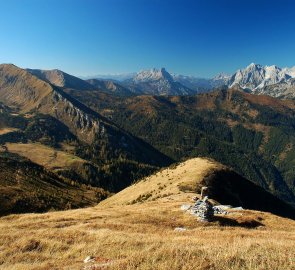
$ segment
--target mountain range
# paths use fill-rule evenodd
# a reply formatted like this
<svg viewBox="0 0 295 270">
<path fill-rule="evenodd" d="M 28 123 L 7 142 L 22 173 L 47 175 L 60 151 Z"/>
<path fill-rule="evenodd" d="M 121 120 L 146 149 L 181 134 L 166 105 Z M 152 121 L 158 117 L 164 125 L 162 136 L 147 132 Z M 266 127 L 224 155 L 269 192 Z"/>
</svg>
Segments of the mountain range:
<svg viewBox="0 0 295 270">
<path fill-rule="evenodd" d="M 126 80 L 122 82 L 126 87 L 130 88 L 134 92 L 138 94 L 159 95 L 187 95 L 194 94 L 194 91 L 174 79 L 165 69 L 166 68 L 162 68 L 158 70 L 157 69 L 153 69 L 146 71 L 142 71 L 136 74 L 132 79 Z"/>
<path fill-rule="evenodd" d="M 292 80 L 290 70 L 272 67 L 266 72 L 263 67 L 254 65 L 230 77 L 222 73 L 210 81 L 212 87 L 218 87 L 197 95 L 196 91 L 183 85 L 185 80 L 193 82 L 193 78 L 168 73 L 164 68 L 140 72 L 133 78 L 121 82 L 94 79 L 85 81 L 58 70 L 49 71 L 22 69 L 10 64 L 1 64 L 0 69 L 0 159 L 3 159 L 3 171 L 11 172 L 13 161 L 22 169 L 22 179 L 31 178 L 31 184 L 27 188 L 37 184 L 41 175 L 46 183 L 56 183 L 46 190 L 43 183 L 34 196 L 38 198 L 51 198 L 52 203 L 42 205 L 43 199 L 29 200 L 27 195 L 19 197 L 21 201 L 28 200 L 28 209 L 34 209 L 34 203 L 38 204 L 39 211 L 47 210 L 51 205 L 58 210 L 69 206 L 62 202 L 69 201 L 73 207 L 91 205 L 112 193 L 117 192 L 144 177 L 171 163 L 198 156 L 214 159 L 235 170 L 238 174 L 289 204 L 295 206 L 294 170 L 292 165 L 295 159 L 294 113 L 295 105 L 294 101 L 289 99 L 279 99 L 262 95 L 256 95 L 258 90 L 273 86 L 273 84 L 262 86 L 262 80 L 287 84 Z M 94 188 L 89 190 L 92 195 L 80 203 L 67 197 L 62 201 L 56 196 L 49 196 L 62 183 L 67 187 L 88 185 Z M 7 195 L 0 199 L 15 212 L 21 210 L 14 201 L 7 202 Z M 3 190 L 12 190 L 8 186 L 13 180 L 4 182 Z M 24 174 L 31 168 L 35 168 L 36 174 Z M 247 73 L 255 75 L 247 77 Z M 249 89 L 249 81 L 253 90 Z"/>
<path fill-rule="evenodd" d="M 237 84 L 247 91 L 257 94 L 264 94 L 273 96 L 278 97 L 294 97 L 294 92 L 292 95 L 290 92 L 291 89 L 294 90 L 295 67 L 291 68 L 280 68 L 274 65 L 272 66 L 263 66 L 253 63 L 249 65 L 249 66 L 242 70 L 238 70 L 230 79 L 228 83 L 229 87 L 233 86 Z M 277 91 L 271 91 L 271 89 L 276 90 Z"/>
<path fill-rule="evenodd" d="M 32 74 L 43 80 L 63 89 L 71 89 L 100 91 L 120 96 L 145 95 L 194 95 L 199 93 L 208 92 L 220 87 L 226 87 L 230 88 L 238 84 L 242 91 L 249 92 L 259 95 L 268 95 L 280 98 L 295 98 L 295 67 L 289 68 L 282 68 L 275 66 L 263 66 L 253 63 L 243 69 L 239 69 L 232 75 L 221 73 L 211 79 L 170 73 L 165 68 L 157 69 L 143 70 L 137 73 L 126 74 L 122 77 L 110 76 L 105 75 L 100 78 L 93 78 L 85 80 L 75 77 L 59 70 L 38 70 L 26 69 Z"/>
<path fill-rule="evenodd" d="M 193 95 L 199 93 L 211 91 L 216 88 L 223 86 L 231 88 L 236 85 L 239 85 L 243 91 L 250 92 L 258 95 L 263 94 L 281 98 L 295 98 L 295 90 L 294 86 L 295 82 L 295 67 L 289 68 L 281 68 L 274 65 L 270 66 L 264 66 L 252 63 L 244 69 L 240 69 L 231 75 L 221 73 L 212 78 L 203 78 L 170 73 L 164 68 L 158 69 L 143 70 L 137 73 L 132 73 L 125 79 L 121 79 L 118 83 L 123 85 L 131 90 L 135 94 L 140 95 L 144 94 L 163 95 Z M 102 79 L 106 80 L 106 76 Z M 110 80 L 113 78 L 111 75 Z"/>
</svg>

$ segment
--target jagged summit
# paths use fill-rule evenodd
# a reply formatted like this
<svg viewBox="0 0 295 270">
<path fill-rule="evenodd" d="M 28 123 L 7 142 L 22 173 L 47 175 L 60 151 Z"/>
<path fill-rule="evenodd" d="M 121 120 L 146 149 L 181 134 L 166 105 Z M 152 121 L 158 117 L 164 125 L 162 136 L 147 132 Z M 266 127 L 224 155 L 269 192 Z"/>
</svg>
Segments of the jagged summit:
<svg viewBox="0 0 295 270">
<path fill-rule="evenodd" d="M 149 70 L 143 70 L 137 73 L 136 76 L 129 80 L 125 81 L 125 85 L 136 93 L 148 94 L 157 95 L 182 95 L 193 94 L 194 92 L 193 90 L 174 80 L 173 76 L 163 68 L 159 69 L 153 68 Z"/>
<path fill-rule="evenodd" d="M 229 87 L 239 84 L 242 88 L 246 88 L 252 91 L 256 91 L 255 90 L 264 88 L 266 86 L 275 84 L 280 83 L 285 83 L 295 75 L 293 72 L 295 69 L 293 68 L 289 69 L 288 67 L 283 69 L 275 65 L 267 66 L 263 66 L 259 64 L 252 63 L 244 69 L 240 69 L 230 78 L 229 83 Z"/>
<path fill-rule="evenodd" d="M 173 77 L 168 73 L 164 67 L 163 67 L 159 69 L 153 68 L 149 70 L 143 70 L 137 73 L 135 77 L 132 79 L 136 82 L 146 82 L 158 80 L 162 80 L 161 79 L 169 81 L 173 81 Z"/>
<path fill-rule="evenodd" d="M 212 79 L 215 80 L 227 80 L 232 76 L 230 75 L 229 75 L 223 72 L 222 72 L 218 74 Z"/>
<path fill-rule="evenodd" d="M 247 68 L 252 68 L 259 67 L 263 67 L 259 64 L 257 64 L 253 62 L 249 64 Z"/>
</svg>

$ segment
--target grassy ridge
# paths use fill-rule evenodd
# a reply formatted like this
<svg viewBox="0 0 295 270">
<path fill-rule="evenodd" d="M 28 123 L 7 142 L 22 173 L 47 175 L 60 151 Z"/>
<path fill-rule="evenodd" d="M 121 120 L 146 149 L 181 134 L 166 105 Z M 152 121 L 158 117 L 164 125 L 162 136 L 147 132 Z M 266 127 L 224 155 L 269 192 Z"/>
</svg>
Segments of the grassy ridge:
<svg viewBox="0 0 295 270">
<path fill-rule="evenodd" d="M 28 270 L 33 269 L 81 269 L 85 267 L 100 269 L 133 270 L 164 269 L 177 270 L 181 269 L 218 270 L 238 269 L 243 270 L 279 269 L 294 270 L 295 226 L 294 221 L 267 213 L 247 210 L 240 212 L 235 212 L 227 216 L 217 216 L 213 222 L 209 224 L 200 223 L 191 215 L 180 210 L 180 206 L 191 202 L 192 196 L 196 195 L 193 190 L 212 170 L 221 169 L 220 165 L 208 160 L 194 159 L 178 166 L 164 170 L 109 198 L 95 207 L 91 208 L 42 214 L 13 215 L 0 218 L 0 245 L 6 249 L 0 249 L 0 269 Z M 96 263 L 84 264 L 83 260 L 89 255 L 96 256 Z M 135 199 L 148 192 L 153 194 L 149 196 L 142 196 L 140 201 L 129 204 Z M 175 227 L 184 227 L 188 231 L 180 232 L 174 231 Z"/>
</svg>

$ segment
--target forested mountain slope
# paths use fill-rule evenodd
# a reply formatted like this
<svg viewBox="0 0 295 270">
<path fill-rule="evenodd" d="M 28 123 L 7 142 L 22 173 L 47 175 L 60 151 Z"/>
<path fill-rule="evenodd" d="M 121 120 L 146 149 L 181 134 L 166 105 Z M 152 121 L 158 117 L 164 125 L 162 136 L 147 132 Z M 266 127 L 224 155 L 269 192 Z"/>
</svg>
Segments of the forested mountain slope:
<svg viewBox="0 0 295 270">
<path fill-rule="evenodd" d="M 187 157 L 204 156 L 211 157 L 235 169 L 237 172 L 288 202 L 294 204 L 295 187 L 294 183 L 295 171 L 293 165 L 295 161 L 295 135 L 294 131 L 295 121 L 295 102 L 290 100 L 281 100 L 266 96 L 258 96 L 249 94 L 236 88 L 228 90 L 221 89 L 214 92 L 192 96 L 174 96 L 168 97 L 142 96 L 120 99 L 107 96 L 91 97 L 90 101 L 86 95 L 76 95 L 77 98 L 113 121 L 118 125 L 146 141 L 165 154 L 177 161 Z"/>
</svg>

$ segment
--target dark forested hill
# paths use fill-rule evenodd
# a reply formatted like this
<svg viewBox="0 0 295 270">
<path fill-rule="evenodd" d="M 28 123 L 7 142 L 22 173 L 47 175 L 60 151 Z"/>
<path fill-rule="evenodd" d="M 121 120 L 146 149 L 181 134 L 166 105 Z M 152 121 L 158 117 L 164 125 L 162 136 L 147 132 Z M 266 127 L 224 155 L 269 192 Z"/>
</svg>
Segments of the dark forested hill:
<svg viewBox="0 0 295 270">
<path fill-rule="evenodd" d="M 142 96 L 119 99 L 104 95 L 88 99 L 87 95 L 75 94 L 78 99 L 114 122 L 121 127 L 146 141 L 168 156 L 176 160 L 184 159 L 188 157 L 203 156 L 211 157 L 226 165 L 230 166 L 243 176 L 258 184 L 289 203 L 295 204 L 295 171 L 294 167 L 295 159 L 295 102 L 290 100 L 280 100 L 266 96 L 257 96 L 245 93 L 236 89 L 227 90 L 221 89 L 214 92 L 192 96 L 163 97 L 151 96 Z"/>
<path fill-rule="evenodd" d="M 13 213 L 42 212 L 50 210 L 61 210 L 88 206 L 96 204 L 110 194 L 100 188 L 96 188 L 70 181 L 53 173 L 34 163 L 17 155 L 8 153 L 0 153 L 0 212 L 0 216 L 7 214 Z"/>
</svg>

